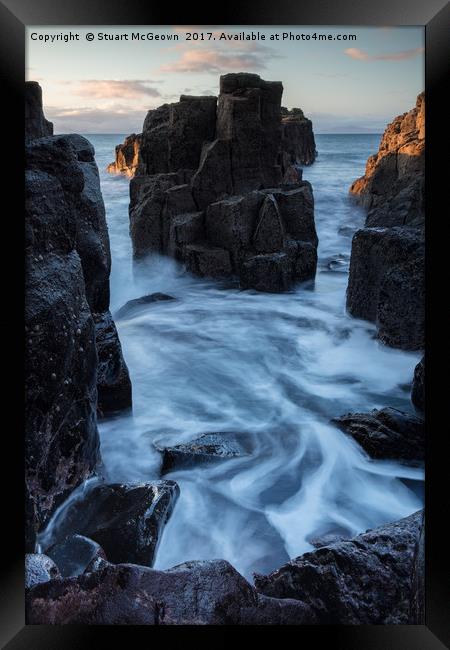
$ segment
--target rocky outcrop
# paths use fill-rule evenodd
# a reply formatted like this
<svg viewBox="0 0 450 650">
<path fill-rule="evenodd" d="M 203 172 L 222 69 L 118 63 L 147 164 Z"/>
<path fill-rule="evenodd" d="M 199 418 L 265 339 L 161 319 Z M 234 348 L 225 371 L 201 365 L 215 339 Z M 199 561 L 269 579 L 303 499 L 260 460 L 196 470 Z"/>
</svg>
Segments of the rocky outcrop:
<svg viewBox="0 0 450 650">
<path fill-rule="evenodd" d="M 422 419 L 395 409 L 389 407 L 379 410 L 374 409 L 371 413 L 350 413 L 332 420 L 341 429 L 353 437 L 367 452 L 372 458 L 408 460 L 424 460 L 425 448 L 425 427 Z"/>
<path fill-rule="evenodd" d="M 28 592 L 26 605 L 26 624 L 34 624 L 169 625 L 291 625 L 310 624 L 315 622 L 315 616 L 308 605 L 295 600 L 270 598 L 260 594 L 225 560 L 205 561 L 187 562 L 165 571 L 159 571 L 140 566 L 127 564 L 115 565 L 105 564 L 99 570 L 74 578 L 60 579 L 36 586 Z"/>
<path fill-rule="evenodd" d="M 34 139 L 43 137 L 53 135 L 53 124 L 46 119 L 43 112 L 42 95 L 42 87 L 36 82 L 28 80 L 25 84 L 25 142 L 27 143 Z"/>
<path fill-rule="evenodd" d="M 235 434 L 231 432 L 225 432 L 221 433 L 207 433 L 189 442 L 170 447 L 163 447 L 156 445 L 157 450 L 161 452 L 163 457 L 161 471 L 162 474 L 166 473 L 175 469 L 183 468 L 194 467 L 200 464 L 210 464 L 219 461 L 246 455 L 247 451 L 242 443 L 242 434 Z"/>
<path fill-rule="evenodd" d="M 425 248 L 423 232 L 415 228 L 403 227 L 391 228 L 367 228 L 357 231 L 353 238 L 347 294 L 347 309 L 353 316 L 375 322 L 378 330 L 378 337 L 387 345 L 407 350 L 415 350 L 424 348 L 425 302 L 424 254 Z"/>
<path fill-rule="evenodd" d="M 417 410 L 423 412 L 425 409 L 425 357 L 422 357 L 421 361 L 415 367 L 412 387 L 411 396 L 411 400 Z"/>
<path fill-rule="evenodd" d="M 36 132 L 35 124 L 42 121 L 42 104 L 29 102 L 27 115 L 31 124 L 27 126 L 25 231 L 26 235 L 26 294 L 25 317 L 26 353 L 26 420 L 25 443 L 26 475 L 27 550 L 34 551 L 36 533 L 45 525 L 54 510 L 72 490 L 94 472 L 99 460 L 99 444 L 96 420 L 97 402 L 97 373 L 103 352 L 97 341 L 97 319 L 99 314 L 108 315 L 110 258 L 108 234 L 93 147 L 85 138 L 77 135 L 39 137 L 43 131 Z M 113 346 L 108 351 L 128 376 L 116 334 Z M 33 96 L 41 95 L 32 85 Z M 30 113 L 33 106 L 39 114 Z"/>
<path fill-rule="evenodd" d="M 258 75 L 240 73 L 221 76 L 219 98 L 181 96 L 179 103 L 164 106 L 149 112 L 144 123 L 138 168 L 130 184 L 130 230 L 135 258 L 153 251 L 168 254 L 185 263 L 187 270 L 201 276 L 238 278 L 242 287 L 266 291 L 285 291 L 296 282 L 314 278 L 317 261 L 317 237 L 315 229 L 313 196 L 310 184 L 297 179 L 290 186 L 283 186 L 280 156 L 282 139 L 281 106 L 282 83 L 263 81 Z M 292 142 L 291 161 L 301 156 L 300 130 Z"/>
<path fill-rule="evenodd" d="M 44 554 L 31 553 L 25 555 L 25 589 L 27 590 L 38 584 L 50 581 L 51 579 L 60 577 L 60 571 L 52 559 Z"/>
<path fill-rule="evenodd" d="M 418 512 L 402 520 L 371 530 L 348 541 L 342 541 L 318 549 L 293 560 L 267 576 L 255 575 L 255 584 L 259 592 L 274 598 L 292 598 L 309 605 L 315 614 L 319 624 L 375 625 L 380 624 L 405 624 L 418 621 L 411 621 L 411 604 L 415 593 L 411 581 L 422 520 L 422 512 Z"/>
<path fill-rule="evenodd" d="M 397 117 L 389 124 L 384 133 L 377 153 L 368 159 L 364 176 L 356 180 L 350 188 L 350 193 L 357 197 L 368 210 L 366 225 L 370 227 L 383 226 L 397 226 L 406 225 L 423 227 L 425 217 L 424 194 L 425 136 L 425 96 L 422 92 L 417 98 L 416 106 L 412 110 Z"/>
<path fill-rule="evenodd" d="M 155 481 L 150 483 L 132 484 L 101 484 L 94 487 L 85 495 L 69 504 L 63 518 L 53 530 L 50 549 L 44 549 L 56 562 L 55 549 L 61 549 L 61 544 L 67 546 L 67 536 L 80 535 L 96 542 L 103 550 L 108 560 L 113 563 L 122 563 L 127 562 L 151 566 L 158 546 L 161 531 L 171 514 L 179 493 L 178 485 L 173 481 Z M 93 558 L 84 563 L 85 567 Z"/>
<path fill-rule="evenodd" d="M 410 619 L 408 623 L 418 625 L 425 625 L 425 600 L 426 596 L 425 591 L 425 514 L 423 511 L 419 537 L 417 541 L 414 554 L 413 567 L 411 586 Z"/>
<path fill-rule="evenodd" d="M 115 147 L 115 160 L 107 166 L 107 172 L 114 174 L 122 174 L 129 177 L 134 176 L 138 165 L 138 159 L 142 134 L 137 134 L 133 133 L 125 138 L 124 142 Z"/>
<path fill-rule="evenodd" d="M 282 118 L 281 125 L 282 129 L 281 142 L 281 166 L 283 177 L 290 165 L 294 164 L 299 165 L 310 165 L 316 160 L 317 153 L 312 124 L 311 120 L 305 117 L 301 109 L 293 109 L 291 112 L 286 109 L 282 109 Z"/>
<path fill-rule="evenodd" d="M 425 222 L 424 201 L 424 159 L 425 153 L 424 110 L 425 102 L 423 92 L 418 98 L 414 109 L 396 118 L 387 128 L 383 136 L 378 153 L 368 159 L 365 176 L 354 182 L 350 190 L 368 210 L 365 229 L 358 231 L 353 238 L 349 282 L 347 294 L 347 308 L 352 315 L 374 321 L 377 325 L 379 338 L 389 346 L 413 350 L 424 348 L 424 260 L 425 252 L 423 232 Z"/>
</svg>

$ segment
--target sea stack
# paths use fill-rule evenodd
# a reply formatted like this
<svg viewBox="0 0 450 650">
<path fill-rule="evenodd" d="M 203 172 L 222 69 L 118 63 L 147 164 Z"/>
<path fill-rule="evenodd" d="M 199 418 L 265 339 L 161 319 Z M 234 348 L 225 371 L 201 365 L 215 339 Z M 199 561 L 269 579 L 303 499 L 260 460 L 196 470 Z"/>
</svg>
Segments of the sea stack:
<svg viewBox="0 0 450 650">
<path fill-rule="evenodd" d="M 290 156 L 292 165 L 301 155 L 299 134 L 291 154 L 282 155 L 282 133 L 281 99 L 283 90 L 281 82 L 268 82 L 254 74 L 238 73 L 221 76 L 219 97 L 182 95 L 178 103 L 164 105 L 148 113 L 144 123 L 136 172 L 130 183 L 130 228 L 135 258 L 153 251 L 170 255 L 184 263 L 188 271 L 197 275 L 219 278 L 237 278 L 241 287 L 272 292 L 287 291 L 296 282 L 314 278 L 317 260 L 317 237 L 314 220 L 314 205 L 311 185 L 298 175 L 292 184 L 282 185 L 283 165 Z"/>
</svg>

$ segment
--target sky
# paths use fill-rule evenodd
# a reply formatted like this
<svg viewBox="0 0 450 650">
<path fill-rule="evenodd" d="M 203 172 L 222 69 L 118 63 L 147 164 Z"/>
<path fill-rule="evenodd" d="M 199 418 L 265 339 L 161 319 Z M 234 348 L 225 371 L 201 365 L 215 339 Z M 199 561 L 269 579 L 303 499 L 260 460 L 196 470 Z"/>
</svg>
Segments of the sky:
<svg viewBox="0 0 450 650">
<path fill-rule="evenodd" d="M 315 133 L 381 133 L 394 117 L 412 108 L 418 95 L 424 88 L 424 27 L 287 26 L 255 27 L 225 27 L 141 26 L 46 27 L 27 26 L 27 59 L 26 79 L 38 81 L 42 85 L 45 116 L 54 123 L 55 133 L 140 133 L 147 111 L 162 104 L 177 101 L 181 94 L 218 95 L 220 75 L 232 72 L 250 72 L 259 74 L 263 79 L 283 81 L 282 106 L 299 107 L 311 118 Z M 314 34 L 332 36 L 326 41 L 312 38 Z M 256 39 L 243 41 L 241 35 L 255 35 Z M 58 40 L 70 35 L 78 36 L 78 40 Z M 102 33 L 116 40 L 99 39 Z M 132 33 L 144 36 L 132 41 Z M 94 34 L 94 40 L 87 40 L 87 34 Z M 195 34 L 187 41 L 186 32 Z M 355 34 L 356 40 L 344 39 Z"/>
</svg>

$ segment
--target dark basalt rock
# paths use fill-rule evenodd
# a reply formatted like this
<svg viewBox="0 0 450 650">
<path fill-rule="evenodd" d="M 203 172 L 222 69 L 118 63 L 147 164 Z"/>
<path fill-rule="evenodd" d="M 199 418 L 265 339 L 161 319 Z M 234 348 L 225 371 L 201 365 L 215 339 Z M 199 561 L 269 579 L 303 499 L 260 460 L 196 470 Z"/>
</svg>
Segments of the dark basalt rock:
<svg viewBox="0 0 450 650">
<path fill-rule="evenodd" d="M 418 410 L 423 412 L 425 409 L 425 355 L 421 360 L 416 366 L 414 371 L 414 375 L 411 396 L 411 400 L 414 405 Z"/>
<path fill-rule="evenodd" d="M 107 172 L 115 174 L 122 174 L 129 177 L 134 176 L 138 165 L 138 159 L 142 134 L 137 134 L 133 133 L 125 138 L 123 144 L 120 144 L 115 147 L 115 160 L 107 166 Z"/>
<path fill-rule="evenodd" d="M 421 527 L 422 511 L 411 516 L 364 533 L 349 541 L 338 542 L 306 554 L 291 561 L 267 576 L 255 575 L 255 585 L 259 592 L 275 598 L 292 598 L 308 604 L 316 615 L 318 624 L 360 625 L 365 624 L 406 624 L 411 622 L 411 600 L 413 596 L 411 585 L 416 546 Z"/>
<path fill-rule="evenodd" d="M 416 545 L 414 555 L 411 588 L 412 592 L 410 608 L 410 624 L 421 625 L 425 625 L 425 513 L 422 518 L 419 538 Z"/>
<path fill-rule="evenodd" d="M 129 317 L 139 311 L 141 307 L 150 304 L 157 302 L 166 301 L 172 301 L 177 299 L 167 294 L 157 292 L 152 294 L 140 297 L 129 301 L 118 310 L 115 315 L 116 319 L 122 318 Z"/>
<path fill-rule="evenodd" d="M 106 556 L 100 545 L 88 538 L 81 535 L 71 535 L 47 549 L 46 554 L 54 561 L 63 577 L 69 577 L 79 575 L 92 563 L 98 564 L 99 559 L 106 560 Z"/>
<path fill-rule="evenodd" d="M 378 335 L 381 340 L 389 345 L 409 350 L 421 349 L 424 345 L 424 324 L 425 316 L 424 293 L 424 242 L 423 233 L 418 229 L 402 227 L 392 228 L 367 228 L 357 231 L 353 238 L 347 294 L 347 309 L 353 316 L 375 322 L 378 327 Z"/>
<path fill-rule="evenodd" d="M 97 377 L 97 390 L 98 394 L 97 409 L 99 417 L 131 408 L 132 404 L 132 388 L 127 366 L 123 357 L 121 346 L 114 322 L 109 311 L 94 315 L 96 344 L 98 356 Z"/>
<path fill-rule="evenodd" d="M 38 138 L 53 135 L 53 124 L 44 118 L 42 99 L 42 88 L 36 81 L 27 81 L 25 84 L 25 139 L 26 143 Z"/>
<path fill-rule="evenodd" d="M 162 529 L 170 516 L 180 490 L 174 481 L 156 481 L 151 483 L 131 484 L 101 484 L 93 488 L 82 498 L 70 504 L 63 520 L 58 527 L 57 539 L 62 540 L 69 535 L 76 534 L 85 536 L 95 541 L 101 546 L 110 562 L 115 563 L 129 562 L 148 566 L 152 564 Z"/>
<path fill-rule="evenodd" d="M 38 554 L 25 554 L 25 589 L 27 590 L 38 584 L 50 581 L 54 578 L 60 577 L 60 572 L 57 566 L 49 556 L 40 553 Z"/>
<path fill-rule="evenodd" d="M 310 165 L 315 161 L 317 154 L 313 130 L 312 125 L 312 121 L 304 116 L 303 112 L 297 109 L 297 112 L 293 114 L 288 111 L 282 111 L 282 120 L 281 125 L 282 129 L 281 142 L 281 165 L 283 177 L 289 165 L 293 164 L 306 165 Z"/>
<path fill-rule="evenodd" d="M 191 441 L 171 447 L 162 447 L 159 445 L 155 445 L 158 450 L 162 453 L 163 458 L 161 472 L 163 474 L 175 469 L 191 467 L 201 464 L 209 464 L 215 462 L 245 455 L 248 453 L 242 439 L 245 436 L 231 432 L 220 432 L 216 433 L 206 433 Z"/>
<path fill-rule="evenodd" d="M 339 428 L 353 437 L 367 452 L 373 458 L 409 460 L 424 460 L 425 448 L 425 427 L 422 419 L 393 408 L 388 407 L 380 410 L 375 409 L 369 413 L 350 413 L 332 420 Z"/>
<path fill-rule="evenodd" d="M 187 562 L 165 571 L 159 571 L 136 565 L 105 565 L 99 570 L 74 578 L 55 580 L 35 587 L 28 594 L 26 605 L 26 623 L 33 624 L 168 625 L 273 625 L 288 624 L 295 625 L 316 623 L 316 617 L 309 606 L 296 600 L 271 598 L 260 594 L 225 560 Z"/>
</svg>

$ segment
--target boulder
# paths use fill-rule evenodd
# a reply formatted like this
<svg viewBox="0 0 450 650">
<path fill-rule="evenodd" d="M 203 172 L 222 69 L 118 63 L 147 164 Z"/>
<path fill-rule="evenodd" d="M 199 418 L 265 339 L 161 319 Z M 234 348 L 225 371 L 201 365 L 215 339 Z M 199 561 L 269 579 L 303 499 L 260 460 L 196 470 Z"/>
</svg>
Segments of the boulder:
<svg viewBox="0 0 450 650">
<path fill-rule="evenodd" d="M 115 319 L 130 317 L 137 313 L 145 306 L 156 302 L 177 300 L 175 298 L 166 294 L 159 292 L 137 298 L 129 301 L 118 310 L 115 315 Z"/>
<path fill-rule="evenodd" d="M 295 625 L 316 623 L 315 616 L 308 605 L 291 599 L 274 599 L 260 594 L 225 560 L 210 560 L 185 563 L 164 571 L 128 564 L 115 565 L 105 564 L 99 570 L 74 578 L 59 579 L 34 587 L 28 594 L 26 604 L 26 622 L 30 625 L 36 624 L 167 625 Z"/>
<path fill-rule="evenodd" d="M 425 427 L 422 419 L 393 408 L 388 407 L 380 410 L 375 409 L 369 413 L 350 413 L 332 420 L 339 428 L 353 437 L 365 450 L 373 458 L 423 461 L 425 453 Z"/>
<path fill-rule="evenodd" d="M 421 360 L 416 366 L 414 371 L 414 375 L 411 394 L 411 398 L 412 402 L 417 409 L 422 412 L 425 410 L 425 355 Z"/>
<path fill-rule="evenodd" d="M 92 563 L 98 564 L 99 559 L 107 560 L 105 554 L 102 548 L 94 541 L 81 535 L 70 535 L 60 542 L 53 545 L 45 552 L 55 563 L 63 577 L 75 576 L 81 574 Z"/>
<path fill-rule="evenodd" d="M 138 159 L 142 134 L 137 134 L 133 133 L 125 138 L 123 144 L 120 144 L 115 147 L 115 160 L 107 166 L 107 172 L 114 174 L 121 174 L 130 177 L 135 175 L 138 164 Z"/>
<path fill-rule="evenodd" d="M 42 93 L 42 88 L 36 81 L 27 81 L 25 84 L 25 142 L 27 143 L 35 139 L 51 135 L 53 135 L 53 124 L 46 119 L 43 112 Z"/>
<path fill-rule="evenodd" d="M 51 558 L 47 555 L 39 553 L 31 553 L 25 555 L 25 589 L 27 590 L 38 584 L 50 581 L 54 578 L 60 577 L 60 572 L 57 566 Z"/>
<path fill-rule="evenodd" d="M 255 584 L 258 592 L 274 598 L 288 598 L 295 599 L 311 607 L 319 624 L 364 625 L 408 624 L 410 620 L 411 599 L 413 595 L 411 585 L 415 555 L 415 550 L 421 527 L 422 515 L 420 511 L 408 517 L 366 532 L 348 541 L 341 541 L 305 554 L 295 559 L 268 575 L 255 575 Z"/>
<path fill-rule="evenodd" d="M 109 311 L 94 315 L 96 344 L 98 357 L 97 376 L 97 390 L 98 394 L 97 407 L 97 412 L 100 417 L 131 408 L 132 404 L 132 388 L 128 368 L 122 354 L 122 350 L 116 327 Z"/>
<path fill-rule="evenodd" d="M 347 309 L 353 316 L 375 322 L 378 327 L 378 336 L 389 345 L 411 350 L 420 349 L 424 347 L 424 320 L 425 316 L 424 293 L 424 242 L 423 233 L 416 228 L 394 227 L 392 228 L 365 228 L 356 232 L 353 238 L 347 293 Z"/>
<path fill-rule="evenodd" d="M 215 433 L 206 433 L 191 441 L 171 447 L 162 447 L 159 445 L 155 445 L 158 450 L 162 453 L 163 460 L 162 461 L 161 473 L 163 474 L 176 469 L 194 467 L 200 464 L 210 464 L 218 461 L 246 455 L 247 453 L 242 441 L 242 434 L 238 434 L 231 432 L 219 432 Z"/>
<path fill-rule="evenodd" d="M 63 520 L 55 533 L 57 542 L 64 540 L 69 535 L 77 534 L 90 538 L 100 545 L 111 563 L 129 562 L 151 566 L 156 552 L 161 532 L 171 514 L 179 493 L 178 485 L 172 481 L 157 481 L 148 483 L 132 484 L 101 484 L 94 487 L 83 497 L 72 502 L 68 507 Z"/>
</svg>

